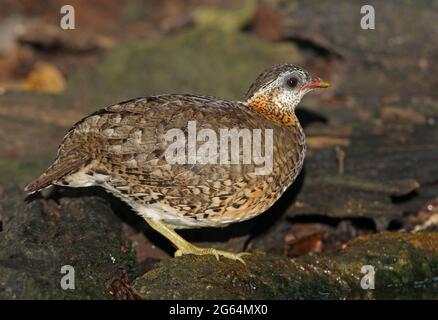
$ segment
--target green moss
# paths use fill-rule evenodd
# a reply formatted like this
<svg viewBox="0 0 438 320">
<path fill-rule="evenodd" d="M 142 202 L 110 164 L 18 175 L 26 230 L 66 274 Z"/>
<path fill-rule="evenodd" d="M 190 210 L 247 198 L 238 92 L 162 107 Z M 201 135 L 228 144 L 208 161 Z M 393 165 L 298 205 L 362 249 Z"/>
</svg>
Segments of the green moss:
<svg viewBox="0 0 438 320">
<path fill-rule="evenodd" d="M 228 32 L 237 32 L 244 28 L 248 24 L 249 24 L 254 15 L 257 5 L 257 0 L 245 0 L 235 3 L 233 6 L 224 8 L 215 8 L 203 7 L 195 9 L 193 16 L 194 24 L 198 27 L 203 28 L 203 27 L 219 29 Z"/>
<path fill-rule="evenodd" d="M 70 105 L 75 101 L 87 111 L 92 111 L 99 107 L 135 97 L 149 95 L 167 93 L 187 93 L 213 95 L 231 99 L 238 99 L 242 97 L 251 83 L 262 70 L 272 64 L 284 62 L 299 63 L 301 58 L 295 46 L 291 44 L 274 44 L 264 42 L 251 35 L 243 33 L 230 33 L 210 28 L 196 28 L 157 40 L 124 44 L 112 50 L 101 64 L 90 70 L 83 70 L 74 75 L 69 82 L 67 93 L 59 98 L 58 105 Z"/>
</svg>

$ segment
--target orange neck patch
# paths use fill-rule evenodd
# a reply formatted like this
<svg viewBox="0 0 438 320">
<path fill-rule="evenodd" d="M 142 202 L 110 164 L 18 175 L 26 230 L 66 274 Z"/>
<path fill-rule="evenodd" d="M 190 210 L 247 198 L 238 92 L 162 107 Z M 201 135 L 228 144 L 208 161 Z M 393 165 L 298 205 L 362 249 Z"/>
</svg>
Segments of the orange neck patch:
<svg viewBox="0 0 438 320">
<path fill-rule="evenodd" d="M 279 107 L 275 102 L 274 95 L 273 93 L 270 94 L 260 95 L 253 99 L 248 102 L 248 106 L 251 110 L 268 119 L 272 121 L 289 127 L 293 127 L 297 126 L 297 119 L 294 113 L 289 111 L 284 108 Z"/>
</svg>

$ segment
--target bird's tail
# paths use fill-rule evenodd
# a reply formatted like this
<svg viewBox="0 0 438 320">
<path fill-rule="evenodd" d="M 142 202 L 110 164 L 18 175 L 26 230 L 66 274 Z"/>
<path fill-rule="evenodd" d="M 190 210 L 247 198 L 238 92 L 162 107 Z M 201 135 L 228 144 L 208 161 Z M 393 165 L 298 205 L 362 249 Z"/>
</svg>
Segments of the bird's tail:
<svg viewBox="0 0 438 320">
<path fill-rule="evenodd" d="M 77 153 L 69 154 L 57 158 L 49 168 L 41 175 L 36 179 L 29 183 L 24 189 L 26 192 L 31 193 L 38 191 L 48 186 L 66 176 L 76 171 L 84 164 L 89 161 L 89 156 L 85 155 L 78 155 Z"/>
</svg>

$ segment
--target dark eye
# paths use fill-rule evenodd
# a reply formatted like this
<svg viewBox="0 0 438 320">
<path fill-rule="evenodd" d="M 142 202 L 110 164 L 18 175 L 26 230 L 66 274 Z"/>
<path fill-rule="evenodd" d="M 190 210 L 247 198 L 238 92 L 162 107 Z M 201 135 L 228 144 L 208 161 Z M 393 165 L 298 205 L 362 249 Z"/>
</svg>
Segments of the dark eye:
<svg viewBox="0 0 438 320">
<path fill-rule="evenodd" d="M 288 79 L 287 82 L 288 87 L 292 89 L 296 88 L 299 82 L 299 81 L 296 77 L 292 77 Z"/>
</svg>

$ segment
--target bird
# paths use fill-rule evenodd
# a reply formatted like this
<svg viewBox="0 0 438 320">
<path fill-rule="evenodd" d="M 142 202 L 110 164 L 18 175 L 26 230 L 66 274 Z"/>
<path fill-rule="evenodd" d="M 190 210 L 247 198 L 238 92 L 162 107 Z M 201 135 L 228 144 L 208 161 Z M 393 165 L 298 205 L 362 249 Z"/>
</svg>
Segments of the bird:
<svg viewBox="0 0 438 320">
<path fill-rule="evenodd" d="M 313 77 L 301 67 L 286 63 L 271 66 L 264 70 L 250 86 L 242 100 L 227 100 L 216 97 L 190 94 L 165 94 L 135 98 L 105 107 L 87 116 L 72 126 L 65 135 L 58 149 L 56 158 L 46 171 L 24 188 L 29 195 L 53 185 L 77 188 L 98 186 L 125 202 L 155 230 L 165 237 L 176 247 L 175 256 L 190 254 L 223 257 L 244 262 L 243 257 L 247 252 L 235 253 L 212 248 L 204 248 L 193 245 L 174 230 L 187 228 L 222 227 L 258 216 L 272 206 L 294 181 L 302 168 L 306 152 L 305 134 L 295 113 L 295 109 L 304 95 L 316 88 L 327 88 L 330 84 L 318 77 Z M 239 148 L 239 142 L 250 137 L 253 146 Z M 238 149 L 229 146 L 237 133 Z M 265 170 L 261 170 L 260 159 L 265 159 Z M 220 135 L 224 132 L 229 133 L 228 141 Z M 247 153 L 251 154 L 245 161 L 241 160 Z"/>
</svg>

